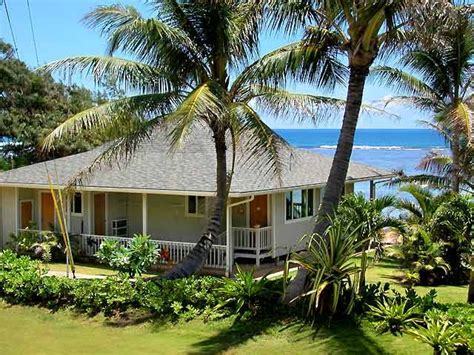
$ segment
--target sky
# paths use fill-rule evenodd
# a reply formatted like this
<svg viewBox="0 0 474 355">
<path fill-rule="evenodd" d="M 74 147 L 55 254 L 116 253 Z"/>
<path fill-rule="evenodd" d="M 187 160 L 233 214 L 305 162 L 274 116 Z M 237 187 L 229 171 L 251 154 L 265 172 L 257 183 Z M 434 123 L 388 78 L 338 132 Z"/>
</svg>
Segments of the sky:
<svg viewBox="0 0 474 355">
<path fill-rule="evenodd" d="M 29 0 L 40 65 L 55 60 L 70 56 L 81 55 L 104 55 L 106 47 L 105 40 L 94 30 L 87 28 L 81 21 L 82 17 L 97 6 L 118 3 L 136 6 L 146 15 L 148 10 L 143 1 L 130 0 Z M 4 5 L 7 4 L 20 59 L 25 62 L 32 68 L 36 68 L 38 64 L 35 53 L 27 6 L 28 0 L 0 0 L 0 38 L 12 44 L 12 37 Z M 422 114 L 413 109 L 397 106 L 390 106 L 387 110 L 398 117 L 387 115 L 362 115 L 359 122 L 358 128 L 421 128 L 418 121 L 429 117 L 426 113 Z M 340 128 L 341 119 L 315 124 L 294 122 L 290 118 L 272 117 L 265 116 L 265 121 L 273 128 Z M 365 103 L 380 106 L 381 101 L 395 94 L 386 88 L 368 83 L 364 96 Z M 260 51 L 262 55 L 294 40 L 279 34 L 265 34 L 261 40 Z M 312 94 L 322 94 L 309 86 L 297 84 L 290 87 L 294 91 Z M 74 82 L 88 87 L 93 90 L 97 89 L 87 80 L 75 77 Z M 345 88 L 341 88 L 331 93 L 323 94 L 340 98 L 345 98 Z"/>
</svg>

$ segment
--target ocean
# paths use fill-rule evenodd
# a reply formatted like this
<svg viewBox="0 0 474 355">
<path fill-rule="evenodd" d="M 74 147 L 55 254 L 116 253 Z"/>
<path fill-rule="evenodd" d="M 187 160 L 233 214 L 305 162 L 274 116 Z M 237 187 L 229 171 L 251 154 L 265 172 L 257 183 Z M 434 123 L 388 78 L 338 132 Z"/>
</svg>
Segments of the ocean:
<svg viewBox="0 0 474 355">
<path fill-rule="evenodd" d="M 416 168 L 420 160 L 431 150 L 442 150 L 447 149 L 445 142 L 441 136 L 433 130 L 425 129 L 357 129 L 352 156 L 352 161 L 390 170 L 402 170 L 407 174 L 414 174 L 422 172 Z M 333 156 L 336 148 L 339 133 L 339 129 L 276 129 L 275 131 L 293 145 L 297 147 L 310 150 L 328 156 Z M 385 185 L 377 185 L 377 196 L 389 193 L 396 193 L 396 188 L 390 188 Z M 369 188 L 368 183 L 356 183 L 356 190 L 368 195 Z"/>
</svg>

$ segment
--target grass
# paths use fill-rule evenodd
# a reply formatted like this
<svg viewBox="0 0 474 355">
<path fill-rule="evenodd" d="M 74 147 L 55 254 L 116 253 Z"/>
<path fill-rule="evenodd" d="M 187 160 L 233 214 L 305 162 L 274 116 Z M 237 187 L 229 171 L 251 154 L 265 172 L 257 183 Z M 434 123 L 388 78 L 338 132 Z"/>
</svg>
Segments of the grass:
<svg viewBox="0 0 474 355">
<path fill-rule="evenodd" d="M 158 324 L 154 322 L 136 324 L 108 320 L 101 317 L 90 318 L 67 311 L 51 312 L 45 309 L 30 307 L 6 305 L 0 301 L 0 347 L 2 355 L 19 354 L 46 354 L 50 355 L 67 353 L 71 355 L 92 353 L 97 354 L 153 354 L 157 353 L 176 354 L 269 354 L 274 353 L 297 354 L 432 354 L 431 348 L 406 335 L 402 337 L 376 334 L 369 324 L 364 322 L 360 325 L 350 322 L 333 322 L 330 327 L 312 328 L 300 322 L 286 324 L 281 321 L 257 321 L 242 323 L 233 323 L 231 319 L 209 322 L 195 320 L 188 322 Z M 388 261 L 383 261 L 370 267 L 366 276 L 369 282 L 388 282 L 401 289 L 394 279 L 400 271 L 395 263 Z M 467 295 L 467 287 L 436 287 L 441 302 L 465 302 Z M 113 272 L 102 266 L 78 265 L 78 272 L 94 274 Z M 64 264 L 52 264 L 51 269 L 56 268 L 64 270 Z M 420 293 L 427 292 L 429 287 L 416 287 Z"/>
<path fill-rule="evenodd" d="M 107 276 L 116 274 L 116 271 L 114 271 L 105 265 L 96 264 L 76 263 L 75 265 L 77 274 L 89 275 L 96 276 Z M 51 271 L 60 272 L 66 272 L 66 264 L 62 262 L 52 262 L 44 265 Z M 152 277 L 157 275 L 157 272 L 149 272 L 142 275 L 145 277 Z"/>
<path fill-rule="evenodd" d="M 329 328 L 316 330 L 300 323 L 290 324 L 274 323 L 267 321 L 234 324 L 231 320 L 226 320 L 206 323 L 200 320 L 183 323 L 163 325 L 148 323 L 124 327 L 110 322 L 100 317 L 87 318 L 65 311 L 53 313 L 46 310 L 32 307 L 10 306 L 0 303 L 0 347 L 2 355 L 19 354 L 46 354 L 50 355 L 67 353 L 71 355 L 78 354 L 154 354 L 158 353 L 175 354 L 216 354 L 220 353 L 237 354 L 268 354 L 272 353 L 299 354 L 327 353 L 336 354 L 430 354 L 431 350 L 426 346 L 407 337 L 401 338 L 388 335 L 378 336 L 366 325 L 358 326 L 351 323 L 335 323 Z"/>
</svg>

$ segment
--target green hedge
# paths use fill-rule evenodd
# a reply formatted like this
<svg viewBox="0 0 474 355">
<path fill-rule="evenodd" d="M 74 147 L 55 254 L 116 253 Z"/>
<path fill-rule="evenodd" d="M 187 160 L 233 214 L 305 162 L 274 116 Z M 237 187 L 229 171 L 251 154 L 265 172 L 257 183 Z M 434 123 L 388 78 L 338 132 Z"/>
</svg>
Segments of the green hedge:
<svg viewBox="0 0 474 355">
<path fill-rule="evenodd" d="M 0 256 L 0 297 L 11 304 L 39 305 L 53 309 L 64 308 L 70 308 L 80 312 L 92 315 L 102 313 L 108 316 L 119 314 L 134 309 L 147 311 L 155 316 L 192 318 L 212 310 L 222 301 L 219 296 L 219 289 L 222 284 L 221 279 L 216 277 L 192 277 L 175 281 L 163 280 L 156 282 L 149 282 L 139 279 L 134 282 L 123 276 L 115 276 L 102 279 L 85 280 L 81 279 L 74 280 L 61 277 L 46 277 L 46 271 L 39 261 L 35 261 L 25 256 L 19 257 L 10 251 L 4 251 Z"/>
</svg>

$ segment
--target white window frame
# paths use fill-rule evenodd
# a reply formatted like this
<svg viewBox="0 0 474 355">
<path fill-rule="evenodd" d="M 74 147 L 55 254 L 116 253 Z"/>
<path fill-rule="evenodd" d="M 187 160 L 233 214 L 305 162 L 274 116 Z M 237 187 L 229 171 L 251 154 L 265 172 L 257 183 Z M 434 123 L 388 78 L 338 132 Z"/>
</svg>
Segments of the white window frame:
<svg viewBox="0 0 474 355">
<path fill-rule="evenodd" d="M 185 197 L 185 216 L 188 217 L 192 217 L 201 218 L 206 216 L 207 214 L 207 199 L 205 196 L 193 195 L 188 195 L 186 196 Z M 189 213 L 189 198 L 192 197 L 196 198 L 196 213 Z M 199 213 L 199 197 L 205 198 L 204 199 L 204 213 Z"/>
<path fill-rule="evenodd" d="M 124 218 L 120 219 L 115 219 L 111 221 L 112 235 L 112 236 L 119 237 L 127 237 L 128 235 L 129 227 L 128 220 Z M 125 226 L 119 227 L 117 227 L 117 223 L 118 224 L 121 222 L 125 222 Z M 117 232 L 120 230 L 125 230 L 125 232 L 120 234 Z"/>
<path fill-rule="evenodd" d="M 284 195 L 283 201 L 284 205 L 284 213 L 283 218 L 285 222 L 285 224 L 289 224 L 302 222 L 310 220 L 315 217 L 317 212 L 316 209 L 315 192 L 316 188 L 305 188 L 301 189 L 297 189 L 285 192 Z M 293 219 L 287 219 L 287 209 L 286 194 L 288 193 L 292 193 L 295 191 L 300 191 L 302 192 L 304 190 L 312 190 L 313 197 L 312 202 L 313 200 L 313 214 L 309 216 Z"/>
<path fill-rule="evenodd" d="M 70 208 L 71 216 L 82 217 L 84 214 L 84 196 L 83 192 L 74 192 L 70 200 Z M 80 194 L 81 198 L 81 211 L 82 212 L 78 213 L 74 211 L 75 201 L 74 201 L 76 194 Z"/>
</svg>

